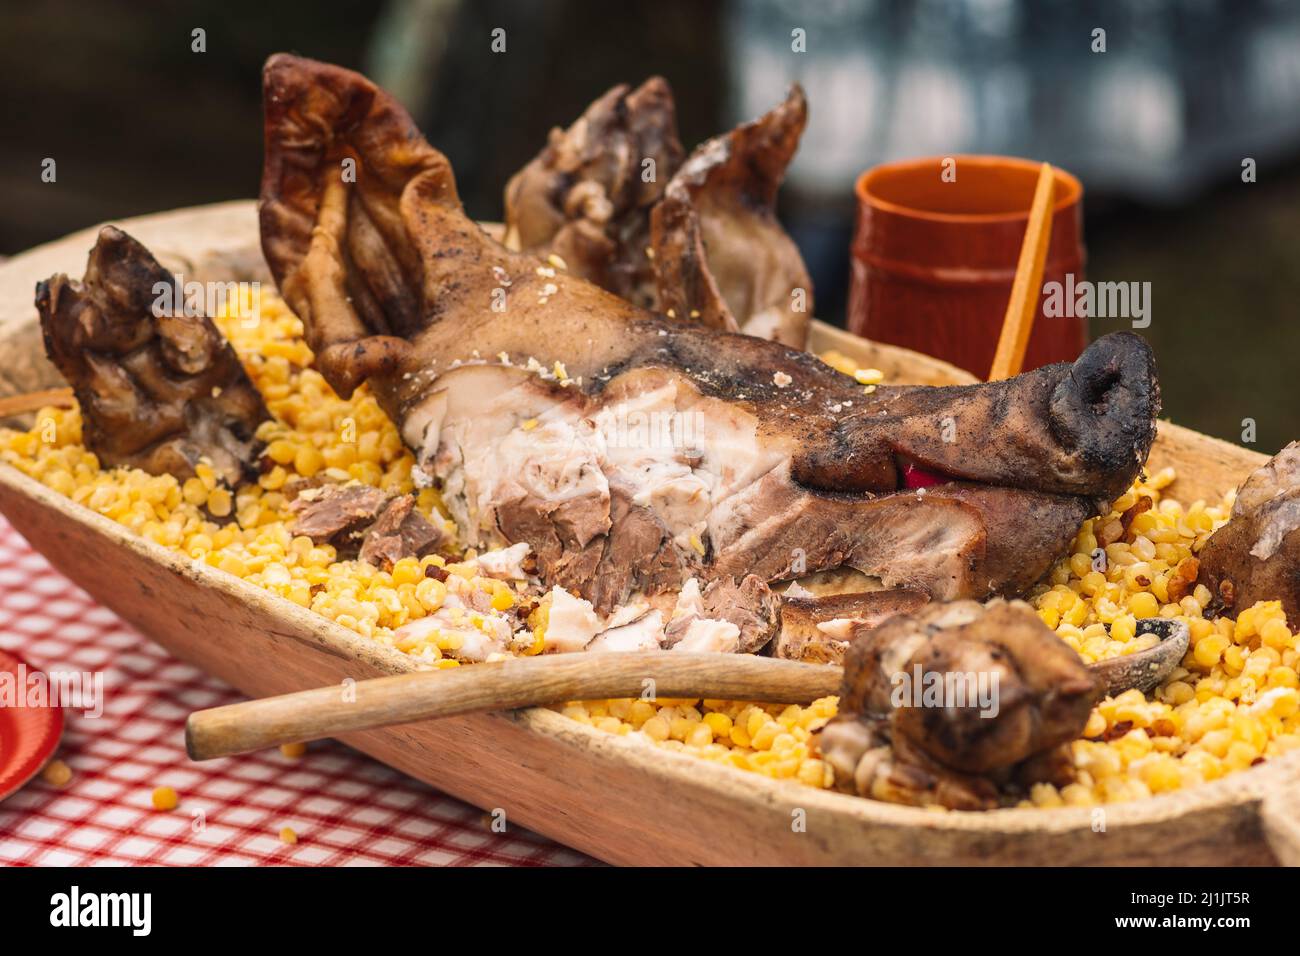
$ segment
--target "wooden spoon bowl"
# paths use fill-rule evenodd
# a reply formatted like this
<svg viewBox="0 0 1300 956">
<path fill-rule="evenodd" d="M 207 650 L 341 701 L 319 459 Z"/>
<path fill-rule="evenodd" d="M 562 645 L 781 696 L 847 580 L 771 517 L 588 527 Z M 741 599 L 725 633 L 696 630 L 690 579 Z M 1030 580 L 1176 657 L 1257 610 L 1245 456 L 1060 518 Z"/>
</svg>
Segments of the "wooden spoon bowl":
<svg viewBox="0 0 1300 956">
<path fill-rule="evenodd" d="M 1160 642 L 1148 649 L 1132 654 L 1104 660 L 1090 664 L 1089 669 L 1102 683 L 1105 696 L 1115 696 L 1129 689 L 1137 689 L 1146 693 L 1163 681 L 1183 660 L 1190 645 L 1190 630 L 1184 622 L 1163 618 L 1146 618 L 1138 621 L 1135 637 L 1150 634 L 1159 634 Z"/>
</svg>

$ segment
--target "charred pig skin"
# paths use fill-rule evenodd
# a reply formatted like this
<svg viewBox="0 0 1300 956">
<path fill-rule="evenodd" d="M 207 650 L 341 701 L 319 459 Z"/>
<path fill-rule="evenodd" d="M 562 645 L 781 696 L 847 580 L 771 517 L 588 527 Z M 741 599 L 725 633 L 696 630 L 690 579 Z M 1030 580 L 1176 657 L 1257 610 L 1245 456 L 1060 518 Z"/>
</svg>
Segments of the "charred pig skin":
<svg viewBox="0 0 1300 956">
<path fill-rule="evenodd" d="M 553 130 L 544 150 L 512 178 L 505 191 L 505 245 L 544 258 L 558 253 L 570 272 L 639 305 L 682 321 L 731 332 L 741 331 L 802 349 L 813 309 L 812 283 L 798 250 L 776 217 L 776 194 L 795 153 L 808 117 L 803 89 L 795 85 L 785 100 L 765 115 L 701 144 L 684 163 L 671 90 L 661 77 L 652 77 L 634 91 L 622 84 L 601 95 L 568 130 Z"/>
<path fill-rule="evenodd" d="M 140 468 L 154 475 L 171 474 L 182 480 L 194 475 L 194 467 L 205 457 L 221 479 L 231 486 L 253 475 L 257 426 L 270 416 L 237 356 L 208 316 L 187 313 L 182 303 L 174 300 L 168 309 L 156 308 L 162 287 L 173 289 L 178 282 L 140 243 L 112 225 L 101 229 L 80 283 L 60 273 L 38 284 L 35 297 L 47 356 L 73 388 L 83 415 L 85 444 L 107 465 Z"/>
<path fill-rule="evenodd" d="M 438 485 L 467 543 L 483 547 L 526 540 L 537 556 L 542 578 L 590 599 L 602 613 L 640 592 L 672 591 L 690 578 L 779 581 L 841 565 L 938 599 L 1017 594 L 1042 575 L 1100 503 L 1122 492 L 1138 473 L 1154 435 L 1158 396 L 1150 350 L 1136 335 L 1106 336 L 1073 363 L 1045 367 L 1005 382 L 953 388 L 881 387 L 872 392 L 810 355 L 770 341 L 659 317 L 543 261 L 502 247 L 464 215 L 446 157 L 427 144 L 399 105 L 365 78 L 337 67 L 278 54 L 265 69 L 266 157 L 260 209 L 264 253 L 282 292 L 301 318 L 322 375 L 344 396 L 365 380 L 416 456 L 416 476 Z M 907 466 L 921 465 L 942 479 L 933 488 L 907 488 Z M 343 159 L 356 161 L 355 182 L 339 175 Z"/>
<path fill-rule="evenodd" d="M 650 246 L 650 212 L 685 155 L 677 134 L 675 106 L 670 86 L 662 77 L 652 77 L 635 90 L 620 84 L 602 95 L 567 130 L 553 129 L 544 150 L 510 180 L 505 189 L 506 246 L 545 258 L 552 253 L 561 257 L 571 274 L 584 278 L 644 308 L 656 305 L 655 267 L 647 251 Z"/>
<path fill-rule="evenodd" d="M 1293 442 L 1253 473 L 1238 491 L 1228 523 L 1213 533 L 1198 556 L 1200 581 L 1208 587 L 1218 604 L 1230 613 L 1238 613 L 1259 601 L 1279 600 L 1292 629 L 1300 625 L 1300 442 Z"/>
<path fill-rule="evenodd" d="M 782 103 L 758 119 L 700 145 L 675 174 L 650 214 L 659 311 L 682 321 L 695 322 L 723 331 L 741 332 L 803 349 L 814 305 L 812 282 L 796 246 L 776 217 L 777 192 L 800 141 L 809 114 L 803 90 L 796 84 Z"/>
<path fill-rule="evenodd" d="M 995 600 L 983 606 L 971 600 L 929 605 L 915 612 L 899 615 L 855 637 L 845 657 L 839 715 L 819 733 L 819 748 L 836 773 L 837 786 L 867 796 L 919 804 L 934 803 L 956 809 L 987 809 L 996 805 L 998 783 L 1027 784 L 1070 771 L 1060 749 L 1080 736 L 1099 693 L 1099 685 L 1075 653 L 1049 630 L 1026 603 Z"/>
</svg>

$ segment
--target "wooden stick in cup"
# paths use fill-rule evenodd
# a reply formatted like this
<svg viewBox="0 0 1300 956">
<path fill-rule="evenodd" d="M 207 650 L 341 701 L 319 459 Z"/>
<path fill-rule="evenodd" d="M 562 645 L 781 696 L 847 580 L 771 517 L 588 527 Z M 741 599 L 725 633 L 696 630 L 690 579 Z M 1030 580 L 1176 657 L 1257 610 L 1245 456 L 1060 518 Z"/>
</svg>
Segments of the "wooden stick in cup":
<svg viewBox="0 0 1300 956">
<path fill-rule="evenodd" d="M 1016 376 L 1021 371 L 1034 322 L 1037 318 L 1047 251 L 1050 243 L 1055 173 L 1049 163 L 1043 163 L 1038 178 L 1011 292 L 992 366 L 988 378 L 990 382 Z"/>
</svg>

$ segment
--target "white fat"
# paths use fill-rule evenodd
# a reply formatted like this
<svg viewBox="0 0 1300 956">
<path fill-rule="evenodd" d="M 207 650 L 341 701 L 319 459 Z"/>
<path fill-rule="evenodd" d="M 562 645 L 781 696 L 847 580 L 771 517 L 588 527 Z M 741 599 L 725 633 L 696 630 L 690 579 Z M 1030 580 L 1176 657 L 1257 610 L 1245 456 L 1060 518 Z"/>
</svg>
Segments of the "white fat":
<svg viewBox="0 0 1300 956">
<path fill-rule="evenodd" d="M 601 629 L 601 623 L 589 601 L 574 596 L 556 584 L 551 591 L 552 601 L 547 622 L 544 641 L 544 651 L 557 652 L 569 652 L 583 650 Z"/>
<path fill-rule="evenodd" d="M 651 610 L 651 605 L 642 598 L 617 607 L 613 610 L 604 623 L 606 629 L 621 627 L 626 624 L 632 623 L 645 615 L 647 611 Z"/>
<path fill-rule="evenodd" d="M 847 618 L 837 618 L 815 624 L 817 630 L 835 640 L 845 641 L 851 639 L 853 627 L 860 622 Z"/>
<path fill-rule="evenodd" d="M 636 392 L 634 383 L 614 400 L 593 410 L 576 390 L 561 390 L 542 382 L 524 369 L 495 366 L 463 366 L 441 376 L 440 385 L 448 396 L 444 415 L 436 417 L 436 406 L 419 406 L 419 421 L 407 421 L 402 432 L 410 442 L 416 429 L 438 437 L 439 445 L 431 469 L 442 479 L 444 499 L 467 544 L 498 542 L 495 505 L 529 495 L 551 503 L 589 496 L 608 507 L 611 486 L 656 514 L 681 547 L 691 547 L 690 534 L 699 535 L 720 503 L 781 463 L 785 453 L 760 447 L 756 417 L 721 400 L 705 398 L 683 380 L 653 375 L 644 391 Z"/>
<path fill-rule="evenodd" d="M 522 562 L 531 552 L 531 546 L 524 541 L 511 546 L 486 552 L 476 559 L 480 572 L 485 576 L 506 580 L 524 580 L 527 576 L 522 566 Z"/>
<path fill-rule="evenodd" d="M 507 642 L 497 639 L 479 630 L 471 628 L 456 628 L 452 629 L 444 629 L 444 633 L 458 635 L 461 639 L 461 647 L 445 652 L 463 661 L 476 663 L 486 661 L 491 654 L 506 652 Z"/>
<path fill-rule="evenodd" d="M 511 638 L 511 625 L 505 618 L 494 614 L 482 614 L 466 610 L 461 602 L 449 595 L 448 603 L 433 614 L 410 622 L 396 629 L 393 636 L 397 642 L 410 637 L 427 637 L 437 632 L 445 636 L 454 636 L 460 638 L 460 647 L 443 651 L 456 659 L 468 662 L 483 662 L 491 655 L 504 652 Z M 481 626 L 473 624 L 477 619 Z"/>
<path fill-rule="evenodd" d="M 697 579 L 692 577 L 684 584 L 679 593 L 676 604 L 672 613 L 671 620 L 676 620 L 690 616 L 702 617 L 704 612 L 700 587 Z"/>
<path fill-rule="evenodd" d="M 1293 498 L 1279 503 L 1268 511 L 1263 529 L 1250 551 L 1251 555 L 1262 561 L 1266 561 L 1271 558 L 1281 546 L 1283 540 L 1300 526 L 1300 498 Z"/>
<path fill-rule="evenodd" d="M 814 593 L 801 585 L 798 581 L 793 581 L 789 586 L 784 593 L 784 597 L 798 599 L 809 599 L 815 597 Z"/>
<path fill-rule="evenodd" d="M 690 622 L 683 637 L 673 646 L 673 650 L 692 652 L 712 652 L 733 653 L 739 649 L 739 627 L 732 622 L 703 618 L 696 618 Z"/>
<path fill-rule="evenodd" d="M 1253 715 L 1264 715 L 1270 713 L 1278 700 L 1290 696 L 1290 689 L 1285 687 L 1274 687 L 1261 694 L 1248 708 L 1247 712 Z"/>
<path fill-rule="evenodd" d="M 869 727 L 860 720 L 842 718 L 829 722 L 819 734 L 819 748 L 821 757 L 832 767 L 838 781 L 853 781 L 859 762 L 877 742 Z"/>
<path fill-rule="evenodd" d="M 788 313 L 782 308 L 770 307 L 763 310 L 755 312 L 744 324 L 741 329 L 744 334 L 767 339 L 777 340 L 775 334 L 786 320 Z"/>
<path fill-rule="evenodd" d="M 659 610 L 651 610 L 632 621 L 608 628 L 596 636 L 586 647 L 588 652 L 622 652 L 660 649 L 663 636 L 663 616 Z"/>
<path fill-rule="evenodd" d="M 435 455 L 439 446 L 442 424 L 446 414 L 448 404 L 447 391 L 439 390 L 420 401 L 414 408 L 408 411 L 402 420 L 402 436 L 408 447 L 416 449 L 417 463 L 423 469 Z"/>
</svg>

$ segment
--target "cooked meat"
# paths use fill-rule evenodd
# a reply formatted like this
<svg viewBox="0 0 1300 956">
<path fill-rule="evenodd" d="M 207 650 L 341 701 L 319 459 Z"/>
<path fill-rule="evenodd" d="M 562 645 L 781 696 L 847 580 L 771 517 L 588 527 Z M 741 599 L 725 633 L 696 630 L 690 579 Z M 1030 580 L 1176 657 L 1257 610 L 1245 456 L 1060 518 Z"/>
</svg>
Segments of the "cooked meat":
<svg viewBox="0 0 1300 956">
<path fill-rule="evenodd" d="M 1277 455 L 1251 475 L 1238 491 L 1229 521 L 1211 536 L 1199 554 L 1200 581 L 1206 585 L 1221 605 L 1235 613 L 1266 600 L 1280 600 L 1291 628 L 1300 627 L 1300 441 L 1284 447 Z"/>
<path fill-rule="evenodd" d="M 812 663 L 827 663 L 842 665 L 845 653 L 856 635 L 875 627 L 892 616 L 917 610 L 929 600 L 923 592 L 901 588 L 888 590 L 818 596 L 782 596 L 780 633 L 772 647 L 772 656 Z"/>
<path fill-rule="evenodd" d="M 183 480 L 194 475 L 194 467 L 205 457 L 222 480 L 231 485 L 252 474 L 256 427 L 270 416 L 233 350 L 207 316 L 186 313 L 182 295 L 164 299 L 159 288 L 176 289 L 177 282 L 138 241 L 110 225 L 101 229 L 80 283 L 60 273 L 37 285 L 36 300 L 47 355 L 74 390 L 83 415 L 85 444 L 107 465 L 139 468 L 156 475 L 169 474 Z"/>
<path fill-rule="evenodd" d="M 847 652 L 839 715 L 821 732 L 819 746 L 834 769 L 838 786 L 863 794 L 919 804 L 934 802 L 957 809 L 987 808 L 996 804 L 996 783 L 1012 780 L 1024 785 L 1047 773 L 1060 780 L 1060 748 L 1081 735 L 1099 687 L 1078 656 L 1049 630 L 1026 603 L 997 600 L 983 606 L 972 601 L 931 604 L 914 613 L 894 617 L 855 638 Z"/>
<path fill-rule="evenodd" d="M 807 119 L 807 105 L 802 89 L 795 85 L 784 102 L 759 119 L 700 145 L 668 184 L 663 200 L 652 210 L 651 229 L 660 311 L 684 321 L 694 320 L 721 331 L 739 331 L 803 349 L 813 305 L 811 281 L 798 250 L 776 218 L 776 193 L 796 150 Z"/>
<path fill-rule="evenodd" d="M 1122 333 L 1099 339 L 1076 363 L 1048 366 L 1004 382 L 954 388 L 880 387 L 872 393 L 809 355 L 773 342 L 656 317 L 587 282 L 500 246 L 464 215 L 447 159 L 427 144 L 398 105 L 361 75 L 281 54 L 268 61 L 265 77 L 267 160 L 260 203 L 264 251 L 281 290 L 302 319 L 320 372 L 344 396 L 365 380 L 416 456 L 415 479 L 437 485 L 466 542 L 480 548 L 528 542 L 543 580 L 588 598 L 602 615 L 636 595 L 674 591 L 687 580 L 756 577 L 769 583 L 846 565 L 883 582 L 940 599 L 1018 593 L 1039 578 L 1099 504 L 1127 489 L 1150 448 L 1158 402 L 1151 352 L 1138 336 Z M 351 156 L 358 164 L 355 184 L 336 176 L 337 162 Z M 933 486 L 908 487 L 919 467 Z"/>
<path fill-rule="evenodd" d="M 415 496 L 408 494 L 391 499 L 365 533 L 359 553 L 360 559 L 376 566 L 389 569 L 398 561 L 406 557 L 419 557 L 434 550 L 443 538 L 442 531 L 426 519 L 415 507 Z"/>
<path fill-rule="evenodd" d="M 719 650 L 756 653 L 769 644 L 780 628 L 781 602 L 762 579 L 748 574 L 738 582 L 730 576 L 715 578 L 701 590 L 683 591 L 679 598 L 676 611 L 665 630 L 663 646 L 685 650 Z M 711 646 L 719 642 L 724 646 Z"/>
<path fill-rule="evenodd" d="M 662 77 L 652 77 L 634 91 L 620 84 L 602 96 L 567 130 L 554 129 L 544 150 L 509 181 L 505 191 L 506 245 L 546 258 L 550 252 L 561 256 L 571 274 L 592 282 L 640 306 L 652 309 L 657 298 L 652 266 L 648 255 L 650 210 L 681 163 L 684 151 L 677 137 L 675 109 L 670 87 Z"/>
<path fill-rule="evenodd" d="M 375 521 L 389 499 L 386 493 L 377 488 L 362 484 L 328 485 L 304 491 L 289 504 L 296 517 L 293 528 L 296 534 L 309 537 L 317 544 L 327 543 L 344 546 L 359 536 L 359 532 Z"/>
<path fill-rule="evenodd" d="M 305 491 L 289 505 L 296 517 L 292 530 L 297 534 L 309 537 L 317 544 L 330 543 L 343 555 L 354 555 L 375 566 L 387 569 L 404 557 L 420 557 L 434 550 L 443 539 L 443 532 L 415 509 L 415 498 L 412 494 L 393 496 L 367 484 L 329 485 Z"/>
</svg>

